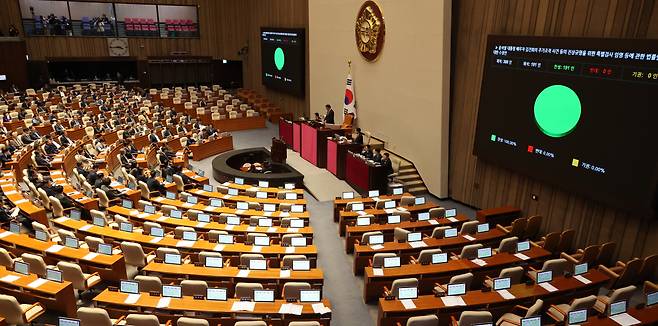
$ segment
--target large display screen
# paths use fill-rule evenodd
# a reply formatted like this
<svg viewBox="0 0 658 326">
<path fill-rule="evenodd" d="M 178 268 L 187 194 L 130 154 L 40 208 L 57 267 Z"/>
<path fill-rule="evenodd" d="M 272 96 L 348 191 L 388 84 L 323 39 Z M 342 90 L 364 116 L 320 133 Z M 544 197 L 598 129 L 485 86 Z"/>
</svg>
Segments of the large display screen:
<svg viewBox="0 0 658 326">
<path fill-rule="evenodd" d="M 634 40 L 489 36 L 485 61 L 474 147 L 474 154 L 480 158 L 581 195 L 600 201 L 604 204 L 647 216 L 655 215 L 657 203 L 658 145 L 658 43 L 653 40 Z"/>
<path fill-rule="evenodd" d="M 305 33 L 304 29 L 261 28 L 261 39 L 262 83 L 267 87 L 301 97 L 305 97 Z"/>
</svg>

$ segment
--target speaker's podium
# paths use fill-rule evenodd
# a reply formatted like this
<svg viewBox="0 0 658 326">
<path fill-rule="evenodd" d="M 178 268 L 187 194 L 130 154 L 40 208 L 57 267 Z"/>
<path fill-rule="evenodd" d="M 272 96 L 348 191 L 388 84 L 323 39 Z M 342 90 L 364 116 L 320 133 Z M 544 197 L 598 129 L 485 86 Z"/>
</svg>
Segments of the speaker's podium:
<svg viewBox="0 0 658 326">
<path fill-rule="evenodd" d="M 276 163 L 280 163 L 284 164 L 286 162 L 287 156 L 287 147 L 285 142 L 275 137 L 272 138 L 271 153 L 271 158 L 272 162 Z"/>
</svg>

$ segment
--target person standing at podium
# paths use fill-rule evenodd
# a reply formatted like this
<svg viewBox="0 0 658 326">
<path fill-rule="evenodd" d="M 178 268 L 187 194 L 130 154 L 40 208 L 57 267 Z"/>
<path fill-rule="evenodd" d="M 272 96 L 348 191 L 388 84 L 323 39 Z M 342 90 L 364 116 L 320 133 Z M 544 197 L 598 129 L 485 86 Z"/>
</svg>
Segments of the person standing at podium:
<svg viewBox="0 0 658 326">
<path fill-rule="evenodd" d="M 326 112 L 327 112 L 324 118 L 325 125 L 326 124 L 333 124 L 335 123 L 334 118 L 334 112 L 330 105 L 329 104 L 325 104 Z"/>
</svg>

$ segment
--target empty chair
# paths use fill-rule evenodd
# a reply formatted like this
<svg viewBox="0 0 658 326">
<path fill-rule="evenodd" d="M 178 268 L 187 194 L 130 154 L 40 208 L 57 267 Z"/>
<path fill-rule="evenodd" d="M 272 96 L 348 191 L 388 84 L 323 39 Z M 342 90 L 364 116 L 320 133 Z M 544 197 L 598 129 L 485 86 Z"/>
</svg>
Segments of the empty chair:
<svg viewBox="0 0 658 326">
<path fill-rule="evenodd" d="M 560 241 L 558 245 L 558 251 L 556 252 L 568 252 L 572 249 L 573 240 L 575 236 L 575 230 L 573 229 L 569 229 L 562 232 L 560 237 Z"/>
<path fill-rule="evenodd" d="M 263 285 L 260 283 L 254 283 L 238 282 L 235 287 L 235 297 L 238 298 L 246 298 L 253 299 L 253 291 L 256 290 L 263 290 Z"/>
<path fill-rule="evenodd" d="M 560 257 L 565 259 L 572 264 L 576 264 L 587 263 L 591 266 L 595 263 L 596 259 L 598 256 L 600 245 L 591 245 L 583 249 L 578 249 L 576 253 L 572 254 L 568 254 L 564 252 L 560 253 Z"/>
<path fill-rule="evenodd" d="M 36 231 L 38 230 L 45 233 L 48 237 L 49 240 L 55 242 L 60 242 L 61 239 L 59 237 L 57 233 L 51 233 L 51 231 L 43 224 L 33 220 L 32 225 L 33 229 Z"/>
<path fill-rule="evenodd" d="M 138 268 L 143 267 L 155 259 L 154 253 L 145 254 L 140 244 L 138 243 L 124 241 L 121 244 L 121 250 L 123 253 L 129 278 L 133 277 L 138 273 Z"/>
<path fill-rule="evenodd" d="M 155 252 L 156 259 L 163 260 L 165 259 L 165 255 L 168 254 L 181 255 L 180 251 L 178 249 L 174 248 L 162 247 L 158 247 Z"/>
<path fill-rule="evenodd" d="M 294 204 L 288 203 L 280 203 L 278 207 L 278 210 L 283 212 L 287 212 L 291 211 L 292 205 Z"/>
<path fill-rule="evenodd" d="M 555 254 L 559 253 L 558 249 L 561 235 L 559 232 L 552 232 L 543 237 L 542 241 L 538 242 L 539 245 L 544 249 L 554 254 Z"/>
<path fill-rule="evenodd" d="M 145 234 L 150 234 L 152 228 L 158 228 L 162 229 L 162 226 L 158 223 L 149 221 L 145 221 L 142 227 Z"/>
<path fill-rule="evenodd" d="M 609 308 L 610 304 L 619 301 L 626 300 L 630 300 L 637 288 L 633 284 L 625 287 L 614 290 L 607 295 L 599 295 L 593 308 L 601 313 L 605 313 Z"/>
<path fill-rule="evenodd" d="M 534 270 L 531 266 L 530 268 L 532 269 L 528 274 L 532 279 L 536 279 L 537 272 L 552 271 L 553 277 L 558 277 L 564 275 L 564 273 L 568 271 L 570 266 L 566 259 L 559 258 L 555 259 L 548 260 L 544 262 L 541 271 Z"/>
<path fill-rule="evenodd" d="M 651 279 L 654 274 L 655 268 L 656 270 L 656 265 L 658 262 L 658 254 L 654 254 L 646 257 L 643 259 L 643 263 L 638 274 L 638 280 L 642 280 Z"/>
<path fill-rule="evenodd" d="M 407 236 L 412 232 L 401 228 L 397 227 L 395 228 L 394 229 L 394 239 L 398 242 L 403 243 L 407 241 Z"/>
<path fill-rule="evenodd" d="M 599 270 L 605 274 L 611 279 L 609 283 L 606 287 L 611 289 L 618 288 L 634 284 L 642 280 L 638 280 L 639 272 L 642 266 L 643 261 L 635 257 L 626 263 L 617 262 L 617 266 L 609 268 L 603 265 L 599 265 Z"/>
<path fill-rule="evenodd" d="M 611 242 L 613 241 L 602 244 L 599 250 L 598 255 L 596 259 L 595 265 L 600 265 L 609 266 L 611 260 L 615 250 L 616 246 L 616 242 Z"/>
<path fill-rule="evenodd" d="M 252 321 L 239 321 L 234 324 L 234 326 L 268 326 L 268 325 L 265 321 L 259 320 L 256 320 Z"/>
<path fill-rule="evenodd" d="M 401 279 L 398 279 L 393 281 L 390 291 L 386 288 L 388 287 L 384 287 L 384 295 L 387 296 L 392 296 L 396 298 L 398 297 L 399 289 L 402 287 L 418 287 L 418 279 L 414 278 L 405 278 Z"/>
<path fill-rule="evenodd" d="M 286 255 L 282 257 L 281 267 L 291 269 L 293 264 L 293 261 L 296 260 L 306 260 L 307 258 L 306 256 L 302 255 Z"/>
<path fill-rule="evenodd" d="M 121 202 L 121 198 L 116 198 L 112 200 L 110 200 L 106 193 L 106 192 L 99 188 L 95 189 L 98 198 L 99 200 L 99 205 L 103 208 L 107 208 L 120 203 Z"/>
<path fill-rule="evenodd" d="M 160 193 L 157 191 L 150 191 L 146 183 L 142 181 L 138 181 L 138 187 L 141 193 L 141 197 L 148 200 L 149 199 L 153 196 L 153 197 L 157 197 Z"/>
<path fill-rule="evenodd" d="M 316 321 L 293 321 L 288 324 L 288 326 L 320 326 L 322 325 L 318 322 Z"/>
<path fill-rule="evenodd" d="M 111 319 L 105 309 L 100 308 L 80 307 L 77 311 L 77 316 L 80 321 L 80 326 L 110 326 L 118 324 L 121 320 Z"/>
<path fill-rule="evenodd" d="M 469 221 L 464 223 L 463 223 L 461 227 L 460 232 L 461 235 L 468 234 L 475 234 L 477 231 L 477 227 L 479 223 L 478 221 Z"/>
<path fill-rule="evenodd" d="M 5 249 L 0 247 L 0 266 L 3 266 L 9 269 L 13 268 L 14 263 L 15 259 L 12 254 Z"/>
<path fill-rule="evenodd" d="M 57 267 L 62 273 L 62 278 L 67 281 L 71 282 L 74 288 L 81 291 L 86 291 L 101 282 L 101 276 L 96 272 L 89 274 L 83 273 L 82 270 L 78 264 L 67 262 L 61 261 L 57 263 Z"/>
<path fill-rule="evenodd" d="M 96 252 L 98 249 L 98 245 L 105 242 L 104 241 L 102 238 L 100 238 L 92 236 L 86 236 L 85 238 L 85 242 L 87 245 L 90 251 Z"/>
<path fill-rule="evenodd" d="M 206 281 L 200 280 L 184 280 L 180 283 L 182 291 L 182 295 L 187 296 L 193 296 L 197 295 L 201 296 L 205 296 L 208 288 Z"/>
<path fill-rule="evenodd" d="M 46 277 L 46 270 L 50 268 L 51 270 L 55 267 L 46 264 L 41 256 L 28 253 L 23 253 L 21 256 L 21 260 L 29 264 L 29 268 L 30 272 L 44 278 Z"/>
<path fill-rule="evenodd" d="M 439 208 L 431 208 L 429 211 L 430 218 L 435 219 L 444 218 L 445 216 L 445 208 L 441 207 L 437 207 Z"/>
<path fill-rule="evenodd" d="M 6 323 L 10 325 L 25 325 L 30 324 L 38 317 L 45 313 L 46 309 L 41 303 L 37 302 L 33 304 L 20 304 L 15 297 L 8 295 L 0 294 L 0 315 L 4 318 Z"/>
<path fill-rule="evenodd" d="M 534 239 L 538 237 L 541 225 L 542 220 L 542 216 L 540 215 L 536 215 L 534 216 L 528 217 L 526 224 L 526 226 L 525 233 L 523 238 L 530 239 Z"/>
<path fill-rule="evenodd" d="M 380 231 L 373 231 L 371 232 L 365 232 L 362 236 L 360 243 L 360 244 L 364 245 L 368 245 L 369 243 L 369 238 L 372 236 L 382 235 L 384 234 Z"/>
<path fill-rule="evenodd" d="M 530 307 L 526 307 L 517 305 L 513 308 L 511 312 L 506 313 L 501 316 L 496 323 L 497 326 L 516 326 L 521 324 L 521 319 L 527 317 L 533 316 L 540 315 L 542 310 L 543 305 L 543 301 L 541 299 L 537 299 L 535 303 Z"/>
<path fill-rule="evenodd" d="M 523 267 L 519 266 L 511 267 L 502 269 L 499 274 L 498 278 L 510 278 L 511 284 L 519 284 L 523 277 L 525 271 Z M 493 284 L 492 278 L 488 277 L 484 282 L 485 286 L 492 288 Z"/>
<path fill-rule="evenodd" d="M 518 239 L 519 238 L 515 236 L 511 236 L 513 237 L 506 238 L 501 241 L 498 248 L 497 248 L 496 252 L 501 253 L 515 253 L 517 249 Z"/>
<path fill-rule="evenodd" d="M 177 326 L 209 326 L 209 322 L 207 320 L 203 319 L 184 317 L 180 317 L 177 321 Z"/>
<path fill-rule="evenodd" d="M 567 304 L 551 305 L 546 312 L 548 316 L 554 320 L 559 323 L 564 322 L 569 312 L 574 310 L 587 309 L 591 309 L 596 302 L 596 296 L 590 294 L 590 296 L 574 299 L 571 304 Z"/>
<path fill-rule="evenodd" d="M 281 245 L 284 246 L 291 246 L 292 239 L 295 238 L 301 238 L 305 237 L 301 234 L 300 234 L 294 233 L 296 234 L 284 234 L 281 239 Z"/>
<path fill-rule="evenodd" d="M 62 217 L 71 210 L 75 209 L 74 208 L 70 208 L 64 209 L 59 199 L 53 196 L 49 196 L 50 202 L 50 203 L 52 210 L 53 217 L 57 218 L 58 217 Z"/>
<path fill-rule="evenodd" d="M 246 239 L 246 241 L 250 243 L 254 243 L 256 237 L 266 237 L 267 235 L 263 233 L 248 233 Z"/>
<path fill-rule="evenodd" d="M 452 276 L 449 281 L 448 284 L 463 283 L 465 284 L 466 292 L 470 289 L 474 276 L 471 272 Z M 442 294 L 447 292 L 447 284 L 440 284 L 436 283 L 433 291 L 438 294 Z"/>
<path fill-rule="evenodd" d="M 449 226 L 438 226 L 440 227 L 436 227 L 433 229 L 431 237 L 433 238 L 440 239 L 444 238 L 445 230 L 452 228 Z"/>
<path fill-rule="evenodd" d="M 413 196 L 402 196 L 400 200 L 400 202 L 399 206 L 413 206 L 415 203 L 415 197 Z"/>
<path fill-rule="evenodd" d="M 215 230 L 211 230 L 209 231 L 208 232 L 208 240 L 211 242 L 218 242 L 220 234 L 221 235 L 228 235 L 228 233 L 227 231 Z"/>
<path fill-rule="evenodd" d="M 414 262 L 422 264 L 430 264 L 432 261 L 432 257 L 434 254 L 438 254 L 442 252 L 441 249 L 435 248 L 437 249 L 425 249 L 420 252 L 417 259 L 412 259 Z"/>
<path fill-rule="evenodd" d="M 160 324 L 157 316 L 150 314 L 130 314 L 126 316 L 126 325 L 137 326 L 164 326 L 164 324 Z"/>
<path fill-rule="evenodd" d="M 513 221 L 511 225 L 506 227 L 499 225 L 497 225 L 498 228 L 503 230 L 509 234 L 509 235 L 514 236 L 518 238 L 520 237 L 524 237 L 526 229 L 527 223 L 527 219 L 525 218 L 518 218 Z"/>
<path fill-rule="evenodd" d="M 282 292 L 282 298 L 287 300 L 290 299 L 299 300 L 300 290 L 307 290 L 311 289 L 311 285 L 306 282 L 288 282 L 284 284 Z"/>
<path fill-rule="evenodd" d="M 240 255 L 239 264 L 245 266 L 249 266 L 251 260 L 254 259 L 265 259 L 263 255 L 261 254 L 254 254 L 246 253 Z"/>
<path fill-rule="evenodd" d="M 493 319 L 492 314 L 488 311 L 463 311 L 460 316 L 459 321 L 456 320 L 454 316 L 451 316 L 451 322 L 453 326 L 468 326 L 475 325 L 479 324 L 492 323 Z"/>
<path fill-rule="evenodd" d="M 68 237 L 72 238 L 76 238 L 76 234 L 71 231 L 63 229 L 61 229 L 61 228 L 57 230 L 58 236 L 59 234 L 60 239 L 64 239 Z"/>
<path fill-rule="evenodd" d="M 483 248 L 483 244 L 474 244 L 470 245 L 467 245 L 463 247 L 461 252 L 458 256 L 453 253 L 452 259 L 473 259 L 477 258 L 477 253 L 478 249 Z"/>
<path fill-rule="evenodd" d="M 437 316 L 435 315 L 426 315 L 424 316 L 416 316 L 410 317 L 407 321 L 405 325 L 408 326 L 437 326 L 439 325 L 439 321 Z"/>
<path fill-rule="evenodd" d="M 379 268 L 383 267 L 385 258 L 391 258 L 396 257 L 398 256 L 394 253 L 376 253 L 373 257 L 370 265 L 375 268 Z"/>
<path fill-rule="evenodd" d="M 184 232 L 195 232 L 195 229 L 191 227 L 181 226 L 177 226 L 174 230 L 174 237 L 178 239 L 181 239 L 183 236 Z"/>
<path fill-rule="evenodd" d="M 160 277 L 154 276 L 136 275 L 134 280 L 138 282 L 139 286 L 140 292 L 161 292 L 162 287 L 162 283 Z"/>
</svg>

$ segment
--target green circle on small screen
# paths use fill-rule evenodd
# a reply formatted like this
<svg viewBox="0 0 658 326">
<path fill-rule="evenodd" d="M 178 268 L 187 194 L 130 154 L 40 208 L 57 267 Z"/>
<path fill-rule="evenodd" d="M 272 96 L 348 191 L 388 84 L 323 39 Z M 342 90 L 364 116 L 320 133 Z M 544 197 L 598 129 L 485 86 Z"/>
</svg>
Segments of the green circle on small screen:
<svg viewBox="0 0 658 326">
<path fill-rule="evenodd" d="M 534 116 L 539 129 L 548 136 L 556 138 L 563 137 L 567 135 L 574 130 L 581 116 L 581 103 L 577 94 L 569 87 L 562 85 L 553 85 L 542 90 L 535 100 L 534 109 Z"/>
<path fill-rule="evenodd" d="M 274 59 L 275 65 L 278 70 L 282 70 L 284 66 L 285 62 L 285 55 L 283 50 L 279 47 L 275 49 L 274 55 Z"/>
</svg>

